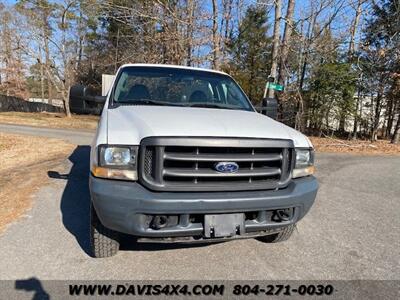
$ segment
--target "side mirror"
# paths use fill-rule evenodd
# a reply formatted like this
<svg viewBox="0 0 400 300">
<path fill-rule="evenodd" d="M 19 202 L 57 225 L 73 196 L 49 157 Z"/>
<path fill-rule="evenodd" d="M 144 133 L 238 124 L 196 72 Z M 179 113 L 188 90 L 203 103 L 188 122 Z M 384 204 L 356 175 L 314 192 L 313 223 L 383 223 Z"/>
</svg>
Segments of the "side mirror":
<svg viewBox="0 0 400 300">
<path fill-rule="evenodd" d="M 70 105 L 70 109 L 72 113 L 81 114 L 94 114 L 98 115 L 101 114 L 102 109 L 106 100 L 106 96 L 96 96 L 94 89 L 79 84 L 71 87 L 70 90 L 70 95 L 69 99 Z"/>
<path fill-rule="evenodd" d="M 275 98 L 264 98 L 262 101 L 262 108 L 261 113 L 273 119 L 277 119 L 278 105 L 277 99 Z"/>
</svg>

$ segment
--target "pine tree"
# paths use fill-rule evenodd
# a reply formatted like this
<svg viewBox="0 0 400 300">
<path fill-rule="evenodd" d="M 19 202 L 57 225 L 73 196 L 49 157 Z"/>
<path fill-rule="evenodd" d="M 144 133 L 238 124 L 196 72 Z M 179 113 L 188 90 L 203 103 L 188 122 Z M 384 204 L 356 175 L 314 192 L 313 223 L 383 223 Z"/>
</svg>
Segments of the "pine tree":
<svg viewBox="0 0 400 300">
<path fill-rule="evenodd" d="M 378 83 L 374 92 L 377 94 L 375 106 L 378 108 L 384 104 L 382 100 L 383 94 L 386 93 L 389 105 L 388 118 L 388 127 L 387 132 L 391 133 L 391 127 L 395 124 L 394 130 L 392 138 L 392 143 L 398 143 L 399 140 L 400 122 L 394 123 L 395 118 L 400 119 L 400 94 L 394 95 L 395 91 L 400 91 L 397 86 L 399 82 L 397 78 L 400 74 L 400 6 L 398 0 L 386 0 L 379 3 L 374 3 L 371 17 L 368 22 L 365 32 L 365 39 L 362 53 L 366 61 L 373 62 L 366 66 L 370 76 L 378 79 Z M 372 130 L 372 139 L 376 139 L 377 131 L 380 115 L 376 113 Z"/>
<path fill-rule="evenodd" d="M 329 128 L 333 120 L 339 120 L 343 119 L 343 114 L 348 115 L 354 110 L 354 96 L 356 79 L 356 75 L 349 64 L 334 62 L 332 63 L 324 63 L 315 68 L 315 72 L 312 77 L 310 87 L 310 94 L 309 113 L 310 127 L 321 134 L 323 130 L 333 130 L 336 128 Z M 341 123 L 339 126 L 343 126 Z"/>
<path fill-rule="evenodd" d="M 232 74 L 238 81 L 253 103 L 259 102 L 262 98 L 266 81 L 270 71 L 271 55 L 271 40 L 267 35 L 268 28 L 267 23 L 267 15 L 265 9 L 257 7 L 251 6 L 247 10 L 244 18 L 239 26 L 238 34 L 232 38 L 229 47 L 229 52 L 231 56 L 231 62 L 223 68 Z"/>
</svg>

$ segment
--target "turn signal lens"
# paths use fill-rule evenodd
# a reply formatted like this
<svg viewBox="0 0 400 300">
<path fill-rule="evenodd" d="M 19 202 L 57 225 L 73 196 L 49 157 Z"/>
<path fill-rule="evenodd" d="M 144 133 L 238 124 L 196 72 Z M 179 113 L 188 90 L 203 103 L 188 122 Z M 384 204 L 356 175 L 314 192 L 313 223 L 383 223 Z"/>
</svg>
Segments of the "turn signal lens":
<svg viewBox="0 0 400 300">
<path fill-rule="evenodd" d="M 92 171 L 93 176 L 103 178 L 111 179 L 128 180 L 138 180 L 137 171 L 130 170 L 116 169 L 112 169 L 103 167 L 93 166 L 91 171 Z"/>
<path fill-rule="evenodd" d="M 314 174 L 315 170 L 315 167 L 313 166 L 309 166 L 309 167 L 298 169 L 294 169 L 293 172 L 292 178 L 297 178 L 306 176 Z"/>
</svg>

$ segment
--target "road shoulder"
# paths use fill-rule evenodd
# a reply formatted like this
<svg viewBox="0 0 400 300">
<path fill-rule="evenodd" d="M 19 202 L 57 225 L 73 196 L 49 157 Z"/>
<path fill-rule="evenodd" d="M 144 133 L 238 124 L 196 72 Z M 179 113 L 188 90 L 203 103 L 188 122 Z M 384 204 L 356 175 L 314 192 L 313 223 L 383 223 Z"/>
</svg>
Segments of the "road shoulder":
<svg viewBox="0 0 400 300">
<path fill-rule="evenodd" d="M 0 159 L 1 163 L 0 170 L 0 232 L 4 231 L 7 225 L 23 216 L 32 206 L 32 197 L 40 188 L 48 183 L 48 170 L 50 170 L 63 161 L 74 148 L 74 145 L 55 139 L 0 133 Z"/>
</svg>

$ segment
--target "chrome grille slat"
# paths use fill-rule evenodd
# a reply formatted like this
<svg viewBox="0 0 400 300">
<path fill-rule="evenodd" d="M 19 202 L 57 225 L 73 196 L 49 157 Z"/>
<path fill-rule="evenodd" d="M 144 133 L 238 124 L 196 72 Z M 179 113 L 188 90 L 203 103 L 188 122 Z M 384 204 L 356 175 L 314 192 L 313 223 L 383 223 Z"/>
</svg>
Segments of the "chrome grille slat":
<svg viewBox="0 0 400 300">
<path fill-rule="evenodd" d="M 151 137 L 143 140 L 140 149 L 140 159 L 139 166 L 143 172 L 139 172 L 139 177 L 142 184 L 150 189 L 158 191 L 229 191 L 275 189 L 286 187 L 291 178 L 291 173 L 294 166 L 294 147 L 291 140 L 278 140 L 234 138 L 202 138 L 184 137 L 180 138 L 174 137 Z M 222 173 L 215 170 L 215 165 L 219 162 L 236 162 L 239 166 L 239 170 L 234 173 Z"/>
<path fill-rule="evenodd" d="M 249 169 L 242 169 L 235 173 L 219 173 L 219 172 L 207 169 L 191 169 L 187 170 L 180 168 L 174 168 L 172 169 L 168 168 L 164 168 L 163 174 L 167 176 L 188 177 L 254 177 L 267 176 L 280 175 L 282 171 L 278 168 L 259 168 L 255 170 Z"/>
<path fill-rule="evenodd" d="M 224 161 L 247 162 L 275 161 L 282 160 L 282 154 L 200 154 L 178 153 L 165 153 L 163 158 L 167 160 L 186 161 L 210 161 L 215 162 Z"/>
</svg>

